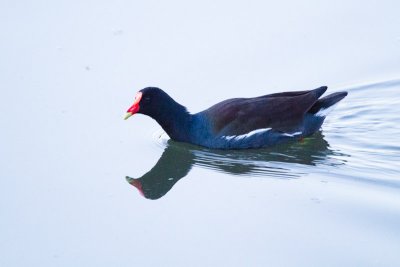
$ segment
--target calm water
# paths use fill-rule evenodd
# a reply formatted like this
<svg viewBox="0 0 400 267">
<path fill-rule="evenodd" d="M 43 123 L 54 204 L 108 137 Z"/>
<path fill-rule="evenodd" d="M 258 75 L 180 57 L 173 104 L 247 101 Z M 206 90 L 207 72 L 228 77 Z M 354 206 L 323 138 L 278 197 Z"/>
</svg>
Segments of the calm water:
<svg viewBox="0 0 400 267">
<path fill-rule="evenodd" d="M 2 38 L 0 45 L 1 122 L 0 145 L 0 266 L 400 266 L 400 28 L 399 3 L 359 1 L 324 3 L 317 1 L 270 3 L 264 1 L 244 3 L 205 1 L 190 5 L 176 1 L 126 1 L 86 3 L 35 1 L 0 3 Z M 212 150 L 170 141 L 151 118 L 138 115 L 124 122 L 123 117 L 137 90 L 147 86 L 159 86 L 195 113 L 227 98 L 259 95 L 282 91 L 311 89 L 328 84 L 328 93 L 347 89 L 349 94 L 328 117 L 320 132 L 302 141 L 262 150 L 230 151 Z"/>
<path fill-rule="evenodd" d="M 153 140 L 163 152 L 160 158 L 153 168 L 140 178 L 127 177 L 128 182 L 135 186 L 144 197 L 152 199 L 158 199 L 168 192 L 178 180 L 188 175 L 194 166 L 229 174 L 251 177 L 266 177 L 288 179 L 317 175 L 322 178 L 332 176 L 337 179 L 353 180 L 357 182 L 396 188 L 400 188 L 400 144 L 398 144 L 400 129 L 400 115 L 395 113 L 400 102 L 400 80 L 395 80 L 350 88 L 346 88 L 350 95 L 338 109 L 329 116 L 321 131 L 311 137 L 300 142 L 290 143 L 267 149 L 241 150 L 214 150 L 172 141 L 161 129 L 153 134 Z M 382 116 L 388 119 L 382 120 Z"/>
</svg>

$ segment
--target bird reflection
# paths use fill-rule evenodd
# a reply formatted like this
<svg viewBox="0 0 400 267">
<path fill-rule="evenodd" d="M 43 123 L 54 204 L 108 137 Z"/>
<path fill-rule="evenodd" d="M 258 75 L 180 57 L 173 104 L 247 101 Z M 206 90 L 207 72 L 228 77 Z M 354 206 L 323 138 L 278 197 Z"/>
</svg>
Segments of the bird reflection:
<svg viewBox="0 0 400 267">
<path fill-rule="evenodd" d="M 281 145 L 266 149 L 242 150 L 214 150 L 177 142 L 169 141 L 162 155 L 154 167 L 140 178 L 132 178 L 128 176 L 126 178 L 129 183 L 137 188 L 144 197 L 150 199 L 158 199 L 165 195 L 174 185 L 178 181 L 189 173 L 193 165 L 199 166 L 235 175 L 260 176 L 264 176 L 280 178 L 294 178 L 302 176 L 306 172 L 301 172 L 299 167 L 293 167 L 293 164 L 308 165 L 312 166 L 323 165 L 335 166 L 344 164 L 344 161 L 333 156 L 347 156 L 339 152 L 332 150 L 320 131 L 311 137 L 295 143 Z"/>
</svg>

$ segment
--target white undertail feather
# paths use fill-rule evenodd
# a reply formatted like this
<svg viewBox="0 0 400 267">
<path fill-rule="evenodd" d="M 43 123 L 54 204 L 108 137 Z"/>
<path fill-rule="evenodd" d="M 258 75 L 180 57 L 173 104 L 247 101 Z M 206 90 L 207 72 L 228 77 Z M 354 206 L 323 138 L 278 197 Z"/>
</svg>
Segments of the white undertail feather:
<svg viewBox="0 0 400 267">
<path fill-rule="evenodd" d="M 326 117 L 335 107 L 338 104 L 335 104 L 329 107 L 324 109 L 325 108 L 321 108 L 315 115 L 316 116 L 322 117 Z"/>
</svg>

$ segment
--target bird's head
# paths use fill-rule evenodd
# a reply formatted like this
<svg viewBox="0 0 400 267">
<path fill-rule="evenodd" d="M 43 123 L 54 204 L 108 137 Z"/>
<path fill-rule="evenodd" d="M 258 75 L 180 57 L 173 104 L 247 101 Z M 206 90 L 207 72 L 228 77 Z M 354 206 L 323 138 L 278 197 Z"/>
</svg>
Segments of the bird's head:
<svg viewBox="0 0 400 267">
<path fill-rule="evenodd" d="M 169 103 L 170 99 L 171 99 L 165 92 L 158 88 L 154 87 L 147 87 L 137 92 L 134 101 L 133 105 L 128 109 L 125 116 L 125 120 L 137 113 L 144 114 L 150 116 L 154 116 L 161 111 L 163 106 Z"/>
</svg>

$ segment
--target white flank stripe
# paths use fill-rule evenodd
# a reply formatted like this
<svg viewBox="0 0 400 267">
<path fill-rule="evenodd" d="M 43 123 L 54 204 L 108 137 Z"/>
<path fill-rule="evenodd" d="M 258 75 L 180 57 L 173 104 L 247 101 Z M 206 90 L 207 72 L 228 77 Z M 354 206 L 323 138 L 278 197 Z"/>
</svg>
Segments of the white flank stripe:
<svg viewBox="0 0 400 267">
<path fill-rule="evenodd" d="M 235 136 L 222 136 L 221 138 L 225 139 L 229 141 L 233 139 L 238 141 L 239 140 L 246 138 L 248 138 L 256 134 L 260 134 L 261 133 L 266 132 L 272 129 L 273 128 L 264 128 L 260 129 L 257 129 L 250 132 L 249 133 Z"/>
<path fill-rule="evenodd" d="M 290 137 L 293 137 L 297 135 L 301 135 L 303 133 L 300 131 L 292 133 L 283 133 L 282 135 Z"/>
</svg>

